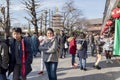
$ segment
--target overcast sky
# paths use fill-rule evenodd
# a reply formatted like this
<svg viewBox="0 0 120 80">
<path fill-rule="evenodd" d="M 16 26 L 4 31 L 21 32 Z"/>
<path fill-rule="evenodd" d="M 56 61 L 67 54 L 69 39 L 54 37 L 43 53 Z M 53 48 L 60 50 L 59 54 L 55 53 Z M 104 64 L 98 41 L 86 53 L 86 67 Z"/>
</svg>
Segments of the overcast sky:
<svg viewBox="0 0 120 80">
<path fill-rule="evenodd" d="M 105 9 L 105 4 L 106 0 L 72 0 L 75 2 L 75 6 L 79 9 L 82 10 L 84 17 L 91 19 L 96 18 L 101 18 L 103 17 L 104 7 Z M 26 11 L 24 10 L 24 6 L 19 2 L 22 0 L 11 0 L 11 12 L 10 12 L 12 16 L 10 16 L 14 19 L 12 19 L 13 23 L 20 23 L 18 22 L 22 23 L 26 23 L 27 21 L 23 18 L 26 16 L 28 16 Z M 60 9 L 66 1 L 69 1 L 67 0 L 38 0 L 41 1 L 41 5 L 40 10 L 45 9 L 51 9 L 51 10 L 56 8 L 57 7 Z M 0 0 L 0 4 L 3 4 L 4 5 L 6 0 Z"/>
</svg>

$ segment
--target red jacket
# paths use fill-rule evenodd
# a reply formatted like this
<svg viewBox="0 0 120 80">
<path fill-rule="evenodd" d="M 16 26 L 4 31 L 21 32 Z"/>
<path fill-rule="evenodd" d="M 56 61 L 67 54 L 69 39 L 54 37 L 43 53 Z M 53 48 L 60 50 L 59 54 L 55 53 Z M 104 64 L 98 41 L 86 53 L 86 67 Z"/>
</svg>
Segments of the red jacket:
<svg viewBox="0 0 120 80">
<path fill-rule="evenodd" d="M 76 41 L 74 37 L 71 37 L 68 39 L 69 43 L 69 50 L 70 54 L 76 54 Z"/>
</svg>

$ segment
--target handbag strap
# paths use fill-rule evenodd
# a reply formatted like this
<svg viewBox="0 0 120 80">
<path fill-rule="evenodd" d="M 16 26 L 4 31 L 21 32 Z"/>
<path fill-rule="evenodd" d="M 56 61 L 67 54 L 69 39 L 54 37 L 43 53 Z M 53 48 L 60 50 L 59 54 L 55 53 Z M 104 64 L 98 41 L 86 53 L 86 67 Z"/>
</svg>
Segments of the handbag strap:
<svg viewBox="0 0 120 80">
<path fill-rule="evenodd" d="M 82 42 L 82 46 L 84 43 L 84 39 Z"/>
</svg>

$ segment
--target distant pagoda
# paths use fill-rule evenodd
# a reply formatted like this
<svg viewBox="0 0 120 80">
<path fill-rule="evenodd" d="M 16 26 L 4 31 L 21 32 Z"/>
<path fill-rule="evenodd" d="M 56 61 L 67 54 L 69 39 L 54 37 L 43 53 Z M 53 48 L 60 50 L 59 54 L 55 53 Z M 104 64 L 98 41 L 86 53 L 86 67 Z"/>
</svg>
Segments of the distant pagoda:
<svg viewBox="0 0 120 80">
<path fill-rule="evenodd" d="M 56 12 L 57 13 L 53 14 L 52 18 L 53 22 L 53 29 L 56 29 L 54 30 L 59 29 L 59 30 L 63 29 L 63 17 L 59 11 L 58 12 L 58 8 L 56 8 Z"/>
</svg>

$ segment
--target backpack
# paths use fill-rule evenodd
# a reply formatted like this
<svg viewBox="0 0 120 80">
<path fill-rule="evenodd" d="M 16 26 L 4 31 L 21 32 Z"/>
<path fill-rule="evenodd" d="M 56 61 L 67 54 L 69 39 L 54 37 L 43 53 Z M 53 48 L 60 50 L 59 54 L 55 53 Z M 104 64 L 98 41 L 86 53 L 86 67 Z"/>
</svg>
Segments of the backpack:
<svg viewBox="0 0 120 80">
<path fill-rule="evenodd" d="M 78 42 L 77 45 L 77 50 L 82 50 L 83 48 L 84 41 L 80 42 L 82 43 Z"/>
</svg>

